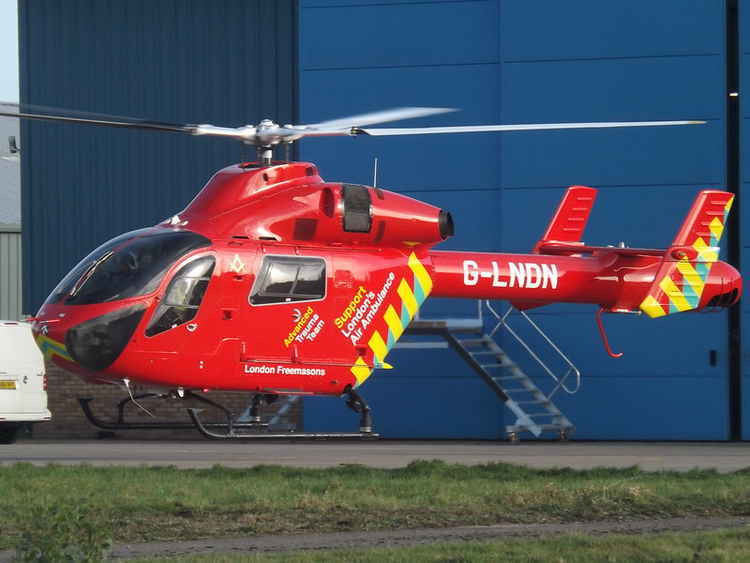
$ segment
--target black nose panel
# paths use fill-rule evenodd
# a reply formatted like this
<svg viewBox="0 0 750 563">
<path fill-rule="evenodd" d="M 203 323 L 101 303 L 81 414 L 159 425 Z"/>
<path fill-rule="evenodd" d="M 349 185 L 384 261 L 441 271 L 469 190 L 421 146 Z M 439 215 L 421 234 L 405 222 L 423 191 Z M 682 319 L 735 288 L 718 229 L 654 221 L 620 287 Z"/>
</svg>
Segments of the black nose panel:
<svg viewBox="0 0 750 563">
<path fill-rule="evenodd" d="M 82 366 L 92 370 L 103 370 L 112 364 L 122 352 L 140 321 L 146 309 L 144 305 L 136 305 L 118 310 L 87 321 L 69 329 L 66 335 L 66 346 L 73 359 Z"/>
</svg>

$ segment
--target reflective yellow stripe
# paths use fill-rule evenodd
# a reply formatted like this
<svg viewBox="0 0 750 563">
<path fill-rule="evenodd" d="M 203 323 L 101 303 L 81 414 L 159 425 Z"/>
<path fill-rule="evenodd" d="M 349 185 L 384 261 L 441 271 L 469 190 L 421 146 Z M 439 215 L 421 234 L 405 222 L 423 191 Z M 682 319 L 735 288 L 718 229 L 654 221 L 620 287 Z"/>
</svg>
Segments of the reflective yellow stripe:
<svg viewBox="0 0 750 563">
<path fill-rule="evenodd" d="M 718 259 L 718 248 L 714 247 L 709 247 L 706 243 L 702 238 L 698 237 L 693 244 L 693 248 L 697 251 L 704 262 L 713 263 Z"/>
<path fill-rule="evenodd" d="M 398 287 L 397 291 L 408 311 L 410 318 L 413 318 L 419 308 L 413 292 L 406 280 L 402 279 Z"/>
<path fill-rule="evenodd" d="M 361 356 L 356 359 L 355 366 L 351 367 L 351 371 L 355 377 L 357 381 L 357 385 L 361 384 L 370 376 L 371 371 Z"/>
<path fill-rule="evenodd" d="M 693 289 L 697 296 L 701 297 L 704 286 L 704 281 L 696 271 L 692 264 L 687 260 L 682 260 L 678 262 L 676 266 L 678 270 Z"/>
<path fill-rule="evenodd" d="M 72 358 L 69 354 L 65 345 L 64 344 L 46 336 L 39 334 L 36 338 L 37 346 L 43 351 L 44 355 L 48 360 L 52 355 L 56 355 L 68 361 L 73 362 Z"/>
<path fill-rule="evenodd" d="M 724 226 L 718 217 L 714 217 L 709 226 L 710 230 L 717 242 L 719 241 L 721 237 L 723 232 Z"/>
<path fill-rule="evenodd" d="M 674 283 L 670 276 L 666 275 L 659 284 L 660 287 L 669 298 L 670 300 L 680 312 L 686 311 L 692 309 L 692 308 L 682 293 Z"/>
<path fill-rule="evenodd" d="M 408 265 L 411 268 L 420 284 L 426 297 L 431 292 L 432 286 L 432 281 L 426 269 L 418 259 L 413 252 L 409 257 Z"/>
<path fill-rule="evenodd" d="M 643 301 L 640 306 L 641 310 L 643 310 L 649 317 L 654 318 L 665 316 L 666 314 L 663 307 L 660 305 L 652 295 L 648 295 Z"/>
<path fill-rule="evenodd" d="M 369 341 L 369 345 L 379 362 L 383 362 L 388 352 L 386 344 L 378 331 L 376 329 L 371 337 Z"/>
<path fill-rule="evenodd" d="M 732 196 L 728 201 L 725 206 L 725 211 L 728 212 L 731 208 L 734 200 L 734 196 Z"/>
<path fill-rule="evenodd" d="M 385 320 L 393 337 L 394 341 L 398 340 L 402 334 L 404 330 L 401 320 L 399 316 L 393 306 L 389 305 L 384 315 Z"/>
</svg>

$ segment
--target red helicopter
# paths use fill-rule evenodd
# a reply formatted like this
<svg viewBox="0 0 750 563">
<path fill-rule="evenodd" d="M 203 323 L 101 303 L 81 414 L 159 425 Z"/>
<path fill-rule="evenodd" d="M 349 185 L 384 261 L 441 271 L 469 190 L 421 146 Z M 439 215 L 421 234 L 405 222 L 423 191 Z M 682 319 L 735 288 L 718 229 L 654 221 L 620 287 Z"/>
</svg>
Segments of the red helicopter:
<svg viewBox="0 0 750 563">
<path fill-rule="evenodd" d="M 719 260 L 719 243 L 734 196 L 726 191 L 702 190 L 668 249 L 587 246 L 581 240 L 597 191 L 580 185 L 568 189 L 549 226 L 530 254 L 439 251 L 432 248 L 454 233 L 451 213 L 420 201 L 376 187 L 324 181 L 314 163 L 272 161 L 274 147 L 310 137 L 462 133 L 521 130 L 686 125 L 696 121 L 575 123 L 405 128 L 369 128 L 373 124 L 446 112 L 444 108 L 399 108 L 304 126 L 278 125 L 269 120 L 239 128 L 172 124 L 93 115 L 56 115 L 32 106 L 31 111 L 0 112 L 3 116 L 228 137 L 258 147 L 258 161 L 235 164 L 218 171 L 184 210 L 158 225 L 123 234 L 101 245 L 74 267 L 54 289 L 32 321 L 38 347 L 59 366 L 93 382 L 124 384 L 133 402 L 132 383 L 155 390 L 159 397 L 192 397 L 223 409 L 228 419 L 222 432 L 208 429 L 190 409 L 194 424 L 206 435 L 213 438 L 284 437 L 260 432 L 260 406 L 286 394 L 344 396 L 349 406 L 361 415 L 359 432 L 334 436 L 374 436 L 370 409 L 357 390 L 376 369 L 387 369 L 386 357 L 428 296 L 506 300 L 520 310 L 561 302 L 596 304 L 604 345 L 612 356 L 601 322 L 601 313 L 643 312 L 652 317 L 737 304 L 742 291 L 742 276 L 730 265 Z M 253 395 L 250 424 L 237 425 L 228 410 L 203 396 L 207 390 L 243 391 Z M 123 423 L 121 402 L 119 423 L 105 428 L 160 427 Z"/>
</svg>

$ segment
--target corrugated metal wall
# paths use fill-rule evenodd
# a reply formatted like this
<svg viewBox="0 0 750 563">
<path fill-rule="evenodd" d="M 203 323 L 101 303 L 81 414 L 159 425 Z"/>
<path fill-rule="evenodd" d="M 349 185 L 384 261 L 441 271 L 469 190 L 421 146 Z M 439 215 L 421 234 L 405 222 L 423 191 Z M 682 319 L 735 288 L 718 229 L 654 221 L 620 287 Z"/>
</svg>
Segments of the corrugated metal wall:
<svg viewBox="0 0 750 563">
<path fill-rule="evenodd" d="M 696 0 L 602 2 L 595 0 L 514 2 L 497 0 L 393 2 L 302 0 L 300 12 L 300 114 L 304 122 L 391 106 L 418 105 L 457 107 L 464 111 L 429 119 L 430 125 L 580 121 L 650 120 L 696 118 L 709 121 L 706 126 L 636 130 L 522 132 L 505 134 L 328 140 L 302 144 L 302 157 L 318 162 L 325 178 L 370 183 L 373 157 L 378 156 L 382 187 L 407 193 L 454 212 L 457 236 L 444 247 L 527 252 L 540 236 L 566 185 L 588 184 L 602 189 L 585 238 L 589 243 L 665 247 L 672 239 L 698 189 L 725 186 L 725 3 Z M 613 315 L 605 319 L 614 346 L 627 352 L 621 360 L 611 360 L 602 348 L 591 307 L 553 306 L 534 311 L 534 316 L 585 373 L 582 392 L 561 404 L 578 427 L 577 437 L 600 439 L 725 439 L 729 437 L 728 395 L 729 355 L 726 313 L 672 317 L 656 321 Z M 376 374 L 362 391 L 374 407 L 378 429 L 390 437 L 495 437 L 503 414 L 482 382 L 450 352 L 397 351 L 388 359 L 397 369 Z M 343 424 L 331 405 L 307 401 L 306 420 L 322 429 Z M 453 314 L 468 306 L 433 299 L 427 312 L 435 315 Z M 502 343 L 514 356 L 522 354 L 506 340 Z M 343 40 L 336 29 L 357 29 Z M 716 351 L 717 363 L 711 366 L 711 351 Z"/>
<path fill-rule="evenodd" d="M 742 438 L 750 441 L 750 297 L 748 290 L 747 283 L 745 283 L 745 293 L 741 302 L 742 350 L 741 364 L 742 376 L 741 386 L 742 398 Z M 740 70 L 739 91 L 742 95 L 750 92 L 750 0 L 738 0 L 739 22 L 739 66 Z M 743 218 L 750 214 L 750 206 L 745 199 L 750 196 L 750 150 L 740 150 L 740 197 L 738 198 Z M 750 103 L 740 98 L 740 135 L 741 147 L 746 143 L 750 144 Z M 750 219 L 742 222 L 740 232 L 740 245 L 742 262 L 743 266 L 750 264 Z"/>
<path fill-rule="evenodd" d="M 21 271 L 22 265 L 21 232 L 20 227 L 0 226 L 0 319 L 9 320 L 20 320 L 22 309 L 21 305 L 22 299 Z"/>
<path fill-rule="evenodd" d="M 294 121 L 296 22 L 294 1 L 232 0 L 128 0 L 19 0 L 21 102 L 166 121 L 237 126 L 271 117 L 282 123 Z M 64 273 L 93 247 L 116 234 L 155 223 L 181 210 L 216 169 L 255 155 L 234 141 L 71 125 L 24 122 L 21 130 L 24 141 L 22 169 L 24 233 L 24 311 L 33 313 Z"/>
</svg>

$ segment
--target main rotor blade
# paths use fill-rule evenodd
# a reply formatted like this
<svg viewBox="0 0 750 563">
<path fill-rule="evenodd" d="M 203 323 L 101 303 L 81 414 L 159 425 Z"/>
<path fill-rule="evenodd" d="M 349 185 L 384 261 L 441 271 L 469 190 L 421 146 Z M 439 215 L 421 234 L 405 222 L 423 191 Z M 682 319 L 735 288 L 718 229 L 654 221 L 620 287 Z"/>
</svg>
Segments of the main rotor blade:
<svg viewBox="0 0 750 563">
<path fill-rule="evenodd" d="M 405 107 L 373 112 L 307 125 L 290 125 L 281 127 L 269 120 L 265 120 L 256 126 L 224 127 L 207 124 L 182 124 L 153 121 L 143 119 L 85 112 L 25 104 L 19 105 L 14 103 L 0 102 L 0 116 L 27 119 L 157 131 L 175 132 L 201 136 L 216 136 L 235 139 L 244 143 L 268 148 L 281 143 L 290 143 L 305 137 L 351 136 L 360 135 L 383 136 L 514 131 L 562 129 L 582 129 L 702 124 L 706 121 L 665 121 L 607 122 L 527 124 L 460 126 L 409 128 L 365 128 L 366 125 L 408 119 L 457 111 L 453 108 Z"/>
<path fill-rule="evenodd" d="M 5 108 L 0 107 L 0 116 L 21 118 L 25 119 L 87 124 L 92 125 L 112 127 L 130 128 L 176 132 L 180 132 L 193 134 L 197 126 L 176 124 L 144 120 L 125 118 L 111 119 L 107 118 L 79 117 L 56 115 L 41 113 L 34 113 L 22 111 L 5 111 Z M 0 104 L 1 106 L 11 104 Z"/>
<path fill-rule="evenodd" d="M 457 111 L 457 109 L 451 108 L 417 107 L 402 107 L 351 116 L 308 125 L 298 126 L 301 130 L 310 129 L 315 129 L 336 130 L 349 129 L 353 127 L 361 127 L 372 124 L 389 122 Z"/>
<path fill-rule="evenodd" d="M 523 124 L 498 125 L 460 126 L 413 128 L 377 128 L 373 129 L 353 128 L 352 134 L 362 134 L 374 136 L 407 135 L 430 134 L 491 132 L 538 130 L 573 129 L 584 129 L 630 127 L 666 126 L 700 124 L 705 124 L 705 121 L 689 120 L 679 121 L 651 121 L 629 122 L 605 122 L 571 123 Z"/>
</svg>

